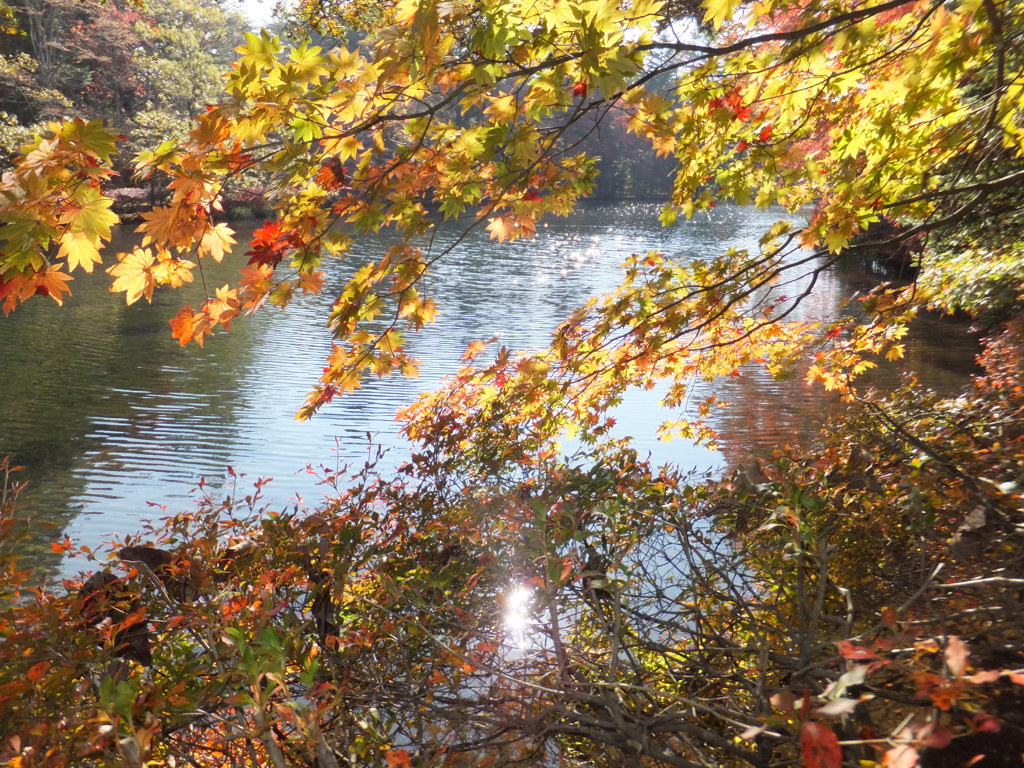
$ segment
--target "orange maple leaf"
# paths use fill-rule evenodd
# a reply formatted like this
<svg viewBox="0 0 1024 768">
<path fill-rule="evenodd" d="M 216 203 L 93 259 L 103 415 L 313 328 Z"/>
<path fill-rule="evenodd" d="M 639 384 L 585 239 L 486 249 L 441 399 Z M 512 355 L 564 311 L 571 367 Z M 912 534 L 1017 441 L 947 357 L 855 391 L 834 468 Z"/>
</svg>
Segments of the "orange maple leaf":
<svg viewBox="0 0 1024 768">
<path fill-rule="evenodd" d="M 236 289 L 230 289 L 227 284 L 216 290 L 216 298 L 208 299 L 204 305 L 202 312 L 208 316 L 210 327 L 220 324 L 229 331 L 231 322 L 239 313 L 241 303 Z"/>
<path fill-rule="evenodd" d="M 488 342 L 477 340 L 468 345 L 461 358 L 463 362 L 468 362 L 476 358 L 487 346 Z"/>
<path fill-rule="evenodd" d="M 308 273 L 301 273 L 299 277 L 299 286 L 304 293 L 311 294 L 316 294 L 320 292 L 323 283 L 324 273 L 323 271 Z"/>
<path fill-rule="evenodd" d="M 34 289 L 27 295 L 37 294 L 50 296 L 58 305 L 62 305 L 63 301 L 62 294 L 71 294 L 70 289 L 66 286 L 67 282 L 74 279 L 70 276 L 59 271 L 58 267 L 51 267 L 41 272 L 37 273 L 27 280 L 26 288 Z M 26 289 L 22 289 L 22 300 L 27 299 Z"/>
<path fill-rule="evenodd" d="M 245 298 L 247 307 L 255 306 L 263 299 L 270 290 L 272 286 L 273 267 L 262 263 L 258 263 L 245 267 L 240 270 L 242 276 L 239 282 L 241 296 Z"/>
<path fill-rule="evenodd" d="M 522 237 L 530 237 L 536 234 L 536 222 L 532 217 L 524 216 L 507 215 L 493 217 L 487 225 L 487 229 L 492 239 L 496 239 L 500 242 L 516 239 Z"/>
<path fill-rule="evenodd" d="M 20 274 L 14 274 L 9 277 L 0 276 L 0 300 L 4 300 L 2 308 L 5 316 L 10 314 L 17 306 L 19 302 L 25 300 L 21 295 L 25 288 L 25 280 Z"/>
<path fill-rule="evenodd" d="M 176 316 L 169 321 L 172 329 L 172 337 L 178 339 L 181 346 L 185 346 L 191 341 L 195 341 L 201 348 L 204 344 L 203 340 L 205 336 L 212 334 L 209 316 L 204 312 L 196 312 L 187 304 Z"/>
</svg>

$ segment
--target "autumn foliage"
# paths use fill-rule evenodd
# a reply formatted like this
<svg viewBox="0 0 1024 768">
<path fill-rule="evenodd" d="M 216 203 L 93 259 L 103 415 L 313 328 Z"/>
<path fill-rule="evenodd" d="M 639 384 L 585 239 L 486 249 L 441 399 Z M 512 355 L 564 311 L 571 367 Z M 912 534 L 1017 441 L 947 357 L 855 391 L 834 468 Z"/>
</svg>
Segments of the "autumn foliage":
<svg viewBox="0 0 1024 768">
<path fill-rule="evenodd" d="M 322 474 L 329 498 L 315 509 L 279 509 L 262 504 L 262 486 L 200 494 L 199 511 L 172 516 L 102 552 L 88 580 L 39 585 L 10 558 L 5 564 L 0 681 L 5 757 L 11 765 L 309 765 L 541 765 L 546 754 L 604 765 L 710 762 L 734 765 L 801 764 L 831 768 L 851 759 L 895 767 L 983 757 L 998 766 L 1023 738 L 1024 658 L 1014 647 L 1022 629 L 1015 595 L 1021 580 L 1018 470 L 1022 453 L 1019 333 L 990 345 L 986 373 L 963 398 L 943 399 L 912 388 L 885 405 L 866 400 L 810 454 L 790 449 L 717 482 L 696 482 L 671 469 L 655 470 L 613 443 L 570 458 L 522 447 L 514 434 L 491 444 L 505 454 L 449 452 L 447 444 L 426 438 L 393 477 L 372 466 Z M 5 522 L 15 513 L 17 473 L 6 467 Z M 473 409 L 438 416 L 437 431 L 457 430 Z"/>
<path fill-rule="evenodd" d="M 479 341 L 467 349 L 462 370 L 399 414 L 414 451 L 395 473 L 367 466 L 322 472 L 327 498 L 314 509 L 267 507 L 261 481 L 227 496 L 198 487 L 199 511 L 171 516 L 93 556 L 95 572 L 51 584 L 5 547 L 0 592 L 0 755 L 10 766 L 423 766 L 504 765 L 673 766 L 1010 765 L 1024 744 L 1021 641 L 1021 333 L 1014 324 L 987 345 L 985 372 L 961 398 L 943 399 L 912 385 L 883 400 L 854 386 L 879 357 L 899 360 L 906 323 L 922 306 L 985 308 L 963 275 L 956 253 L 1020 262 L 1022 114 L 1021 6 L 1013 0 L 759 3 L 707 0 L 700 10 L 651 2 L 399 2 L 377 6 L 325 0 L 301 5 L 313 25 L 342 18 L 369 35 L 360 47 L 286 46 L 271 34 L 248 35 L 219 100 L 196 117 L 189 134 L 134 159 L 140 177 L 167 179 L 167 199 L 142 214 L 137 248 L 105 255 L 115 217 L 107 191 L 119 138 L 99 121 L 53 123 L 0 181 L 0 300 L 7 314 L 38 295 L 66 301 L 73 272 L 104 266 L 128 304 L 195 280 L 204 260 L 238 260 L 239 278 L 169 319 L 174 339 L 199 345 L 246 313 L 324 290 L 326 271 L 350 266 L 325 320 L 334 337 L 322 372 L 299 415 L 307 418 L 369 377 L 418 371 L 403 342 L 442 312 L 428 294 L 430 267 L 448 254 L 428 237 L 438 221 L 484 227 L 496 244 L 533 235 L 542 216 L 565 214 L 594 187 L 595 164 L 573 126 L 612 115 L 676 165 L 665 224 L 729 203 L 776 206 L 780 217 L 753 249 L 707 255 L 635 254 L 624 264 L 621 285 L 565 317 L 547 349 L 521 353 Z M 622 440 L 612 440 L 610 410 L 630 389 L 664 387 L 664 402 L 681 413 L 662 432 L 710 442 L 709 402 L 690 404 L 691 381 L 738 375 L 752 364 L 841 392 L 849 408 L 817 446 L 782 449 L 715 482 L 648 465 Z M 840 257 L 913 241 L 921 283 L 877 286 L 831 323 L 797 319 L 796 310 Z M 242 248 L 221 213 L 225 183 L 254 170 L 267 178 L 276 211 Z M 388 228 L 400 243 L 351 265 L 354 238 Z M 3 464 L 2 532 L 16 531 L 17 470 Z M 506 620 L 512 605 L 526 605 L 518 627 Z M 884 215 L 901 226 L 872 228 Z M 565 456 L 566 435 L 581 447 Z"/>
</svg>

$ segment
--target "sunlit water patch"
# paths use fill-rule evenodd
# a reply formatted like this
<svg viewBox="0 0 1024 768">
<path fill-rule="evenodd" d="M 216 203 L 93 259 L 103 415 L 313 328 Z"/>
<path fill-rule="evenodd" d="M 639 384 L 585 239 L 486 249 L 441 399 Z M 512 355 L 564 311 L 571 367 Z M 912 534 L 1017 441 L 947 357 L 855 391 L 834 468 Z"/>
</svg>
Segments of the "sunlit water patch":
<svg viewBox="0 0 1024 768">
<path fill-rule="evenodd" d="M 458 243 L 455 230 L 438 232 L 431 246 L 433 255 L 450 248 L 422 286 L 442 308 L 437 323 L 407 341 L 407 349 L 423 362 L 420 379 L 369 380 L 354 395 L 340 398 L 307 423 L 292 418 L 321 371 L 331 340 L 323 322 L 352 265 L 328 276 L 323 294 L 298 300 L 285 311 L 268 310 L 235 322 L 231 333 L 208 338 L 206 348 L 177 346 L 166 323 L 182 304 L 202 301 L 201 285 L 157 293 L 153 303 L 125 306 L 121 296 L 108 293 L 109 275 L 76 275 L 75 293 L 62 308 L 37 298 L 0 322 L 0 453 L 30 468 L 24 513 L 39 530 L 38 550 L 47 558 L 49 536 L 66 533 L 91 547 L 110 536 L 138 530 L 141 520 L 188 509 L 190 492 L 204 476 L 213 488 L 225 483 L 228 465 L 249 481 L 261 476 L 276 478 L 265 490 L 267 501 L 281 509 L 302 501 L 314 506 L 324 490 L 306 467 L 364 460 L 371 441 L 392 449 L 387 460 L 399 465 L 407 450 L 398 433 L 395 411 L 457 369 L 468 343 L 496 336 L 513 349 L 545 347 L 556 324 L 589 297 L 617 286 L 622 262 L 633 253 L 661 251 L 683 260 L 714 257 L 730 246 L 752 246 L 778 213 L 720 206 L 711 215 L 663 229 L 657 222 L 659 206 L 653 203 L 590 204 L 569 219 L 552 219 L 540 228 L 535 239 L 497 245 L 479 226 Z M 761 375 L 723 383 L 722 395 L 736 406 L 718 416 L 725 454 L 731 462 L 816 429 L 821 423 L 821 397 L 797 382 L 774 382 Z M 722 465 L 724 455 L 682 442 L 662 443 L 655 439 L 655 426 L 668 415 L 657 403 L 657 393 L 631 392 L 617 412 L 619 435 L 635 435 L 640 453 L 689 468 L 708 469 Z M 822 281 L 803 311 L 827 319 L 852 289 L 841 273 Z M 969 346 L 951 364 L 948 330 L 932 346 L 924 339 L 909 348 L 915 367 L 926 369 L 941 348 L 948 374 L 961 381 Z M 389 242 L 384 236 L 360 239 L 349 265 L 379 255 Z M 222 264 L 206 266 L 205 283 L 212 288 L 232 280 L 232 268 Z"/>
</svg>

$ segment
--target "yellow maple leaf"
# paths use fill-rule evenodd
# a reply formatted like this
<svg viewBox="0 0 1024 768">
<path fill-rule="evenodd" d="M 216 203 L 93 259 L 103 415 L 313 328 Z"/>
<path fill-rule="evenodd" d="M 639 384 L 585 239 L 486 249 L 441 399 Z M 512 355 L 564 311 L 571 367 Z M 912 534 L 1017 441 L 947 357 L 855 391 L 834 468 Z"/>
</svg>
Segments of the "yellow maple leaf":
<svg viewBox="0 0 1024 768">
<path fill-rule="evenodd" d="M 125 292 L 126 303 L 130 305 L 143 296 L 151 303 L 153 290 L 157 283 L 152 273 L 152 268 L 155 258 L 150 249 L 137 247 L 130 253 L 119 253 L 117 257 L 120 262 L 105 270 L 116 278 L 110 288 L 110 292 Z"/>
<path fill-rule="evenodd" d="M 217 262 L 221 261 L 225 253 L 230 251 L 236 241 L 233 237 L 234 232 L 226 223 L 220 223 L 208 229 L 203 235 L 197 251 L 200 256 L 209 255 Z"/>
<path fill-rule="evenodd" d="M 514 93 L 496 97 L 488 97 L 491 102 L 489 106 L 484 109 L 484 113 L 498 122 L 509 122 L 513 120 L 517 113 L 517 107 Z"/>
<path fill-rule="evenodd" d="M 510 228 L 508 220 L 504 217 L 497 216 L 491 219 L 486 228 L 490 235 L 491 239 L 495 239 L 501 242 L 507 239 L 511 239 Z"/>
<path fill-rule="evenodd" d="M 196 266 L 195 262 L 176 257 L 165 251 L 157 251 L 157 263 L 153 268 L 153 276 L 157 283 L 167 285 L 176 288 L 187 282 L 193 282 L 192 269 Z"/>
<path fill-rule="evenodd" d="M 66 231 L 59 239 L 60 246 L 57 257 L 67 259 L 68 270 L 72 271 L 80 267 L 88 273 L 92 272 L 94 264 L 103 262 L 93 238 L 89 233 L 81 231 Z"/>
<path fill-rule="evenodd" d="M 81 186 L 76 191 L 66 207 L 59 216 L 59 223 L 67 228 L 68 233 L 80 233 L 88 237 L 95 246 L 102 240 L 109 240 L 111 236 L 111 227 L 119 222 L 118 216 L 109 210 L 113 200 L 104 196 L 96 189 L 90 186 Z"/>
<path fill-rule="evenodd" d="M 161 245 L 176 245 L 188 248 L 199 234 L 198 229 L 205 226 L 205 222 L 196 218 L 193 206 L 176 204 L 168 207 L 155 207 L 150 211 L 142 213 L 143 222 L 135 230 L 144 234 L 142 245 L 144 246 L 154 243 Z"/>
<path fill-rule="evenodd" d="M 492 239 L 496 239 L 500 242 L 506 240 L 512 240 L 522 237 L 533 237 L 536 233 L 536 222 L 534 218 L 529 216 L 511 214 L 492 218 L 487 227 Z"/>
</svg>

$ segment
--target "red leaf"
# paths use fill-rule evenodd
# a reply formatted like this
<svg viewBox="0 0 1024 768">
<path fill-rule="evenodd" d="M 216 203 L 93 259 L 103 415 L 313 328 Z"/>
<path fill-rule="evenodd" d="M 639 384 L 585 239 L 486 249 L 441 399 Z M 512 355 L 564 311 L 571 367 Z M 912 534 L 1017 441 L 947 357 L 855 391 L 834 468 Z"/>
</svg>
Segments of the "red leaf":
<svg viewBox="0 0 1024 768">
<path fill-rule="evenodd" d="M 800 738 L 804 762 L 807 768 L 842 768 L 842 751 L 835 733 L 825 725 L 812 721 L 802 723 Z"/>
<path fill-rule="evenodd" d="M 942 749 L 951 743 L 955 734 L 950 730 L 946 728 L 937 728 L 921 741 L 922 746 L 938 749 Z"/>
<path fill-rule="evenodd" d="M 1000 722 L 986 712 L 978 712 L 974 718 L 974 726 L 976 731 L 985 732 L 998 732 L 1002 729 Z"/>
<path fill-rule="evenodd" d="M 411 759 L 408 751 L 404 749 L 393 749 L 386 752 L 386 757 L 389 768 L 411 768 Z"/>
<path fill-rule="evenodd" d="M 838 652 L 844 658 L 852 660 L 877 659 L 880 657 L 868 648 L 855 645 L 846 639 L 837 643 Z"/>
<path fill-rule="evenodd" d="M 772 135 L 773 131 L 773 126 L 769 124 L 763 127 L 759 133 L 758 137 L 760 141 L 766 141 L 770 139 Z"/>
<path fill-rule="evenodd" d="M 50 662 L 46 661 L 42 661 L 35 664 L 30 668 L 27 674 L 28 678 L 33 682 L 38 682 L 45 674 L 51 666 Z"/>
<path fill-rule="evenodd" d="M 935 687 L 929 694 L 932 701 L 938 708 L 948 712 L 962 692 L 960 684 L 950 684 Z"/>
<path fill-rule="evenodd" d="M 290 249 L 299 248 L 302 244 L 301 239 L 296 233 L 283 229 L 278 222 L 265 221 L 264 226 L 255 230 L 250 243 L 250 250 L 245 254 L 250 257 L 248 261 L 248 265 L 266 265 L 272 269 L 277 267 Z"/>
</svg>

